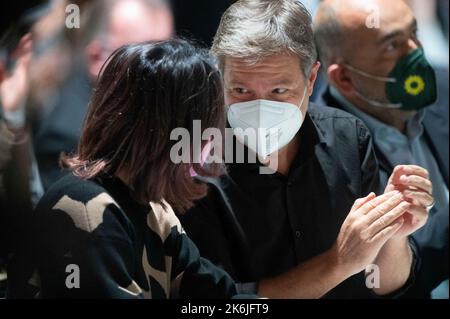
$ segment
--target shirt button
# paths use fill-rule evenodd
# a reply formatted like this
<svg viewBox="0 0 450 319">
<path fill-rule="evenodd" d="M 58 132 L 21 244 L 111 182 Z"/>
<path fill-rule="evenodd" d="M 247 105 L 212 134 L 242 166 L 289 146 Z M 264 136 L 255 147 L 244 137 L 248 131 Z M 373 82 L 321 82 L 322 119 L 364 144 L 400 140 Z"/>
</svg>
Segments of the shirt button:
<svg viewBox="0 0 450 319">
<path fill-rule="evenodd" d="M 296 231 L 295 234 L 296 238 L 300 238 L 301 234 L 300 231 Z"/>
</svg>

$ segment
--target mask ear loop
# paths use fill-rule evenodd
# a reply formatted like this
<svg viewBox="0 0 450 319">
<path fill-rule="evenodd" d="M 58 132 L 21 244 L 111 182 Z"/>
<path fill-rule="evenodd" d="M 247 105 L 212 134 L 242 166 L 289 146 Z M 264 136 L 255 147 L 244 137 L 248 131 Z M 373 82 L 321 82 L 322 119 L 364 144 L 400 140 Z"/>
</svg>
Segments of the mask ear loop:
<svg viewBox="0 0 450 319">
<path fill-rule="evenodd" d="M 302 107 L 306 97 L 308 86 L 306 86 L 304 91 L 302 99 L 300 103 L 300 108 Z"/>
<path fill-rule="evenodd" d="M 346 63 L 344 63 L 344 67 L 345 66 L 352 71 L 366 77 L 376 80 L 384 82 L 396 83 L 397 81 L 397 79 L 396 78 L 388 77 L 375 76 L 371 74 L 367 73 L 352 66 Z"/>
<path fill-rule="evenodd" d="M 355 89 L 356 94 L 362 99 L 371 105 L 376 107 L 388 109 L 398 109 L 403 107 L 403 103 L 385 103 L 370 99 L 365 96 Z M 389 77 L 374 76 L 356 68 L 346 63 L 344 63 L 344 67 L 345 66 L 352 71 L 368 78 L 379 81 L 385 82 L 396 83 L 397 79 Z"/>
<path fill-rule="evenodd" d="M 384 103 L 373 100 L 366 97 L 358 91 L 355 88 L 355 93 L 362 99 L 371 105 L 376 107 L 388 109 L 398 109 L 402 107 L 404 105 L 401 103 L 394 104 L 392 103 Z"/>
</svg>

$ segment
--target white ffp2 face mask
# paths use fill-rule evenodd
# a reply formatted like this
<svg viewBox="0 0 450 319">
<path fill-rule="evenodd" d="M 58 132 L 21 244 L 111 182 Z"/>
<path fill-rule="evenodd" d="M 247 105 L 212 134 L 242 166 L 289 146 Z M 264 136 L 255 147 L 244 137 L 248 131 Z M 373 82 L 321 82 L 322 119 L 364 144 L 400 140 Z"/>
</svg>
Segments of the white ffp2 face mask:
<svg viewBox="0 0 450 319">
<path fill-rule="evenodd" d="M 228 120 L 238 141 L 246 146 L 264 159 L 269 155 L 281 149 L 292 141 L 303 124 L 304 117 L 300 110 L 299 106 L 289 103 L 266 100 L 254 100 L 252 101 L 238 103 L 230 105 L 228 112 Z M 300 106 L 302 106 L 306 96 L 307 88 L 305 88 L 304 94 Z"/>
</svg>

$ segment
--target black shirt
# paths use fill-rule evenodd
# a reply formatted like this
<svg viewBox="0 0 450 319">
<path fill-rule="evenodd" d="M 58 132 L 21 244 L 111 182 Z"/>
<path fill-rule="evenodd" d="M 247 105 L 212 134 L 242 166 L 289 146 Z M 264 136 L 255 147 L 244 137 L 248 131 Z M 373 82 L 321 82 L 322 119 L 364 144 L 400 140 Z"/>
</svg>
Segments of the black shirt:
<svg viewBox="0 0 450 319">
<path fill-rule="evenodd" d="M 227 174 L 219 179 L 208 179 L 210 190 L 208 197 L 196 203 L 195 207 L 180 219 L 188 234 L 199 248 L 201 255 L 224 268 L 237 280 L 243 282 L 256 281 L 281 274 L 301 263 L 328 250 L 336 240 L 341 226 L 356 199 L 367 196 L 371 191 L 380 192 L 377 161 L 374 154 L 371 138 L 368 131 L 361 121 L 342 111 L 325 107 L 311 108 L 299 133 L 300 144 L 298 153 L 287 176 L 276 173 L 272 175 L 259 175 L 260 164 L 233 164 L 229 165 Z M 353 298 L 374 296 L 365 285 L 364 273 L 360 273 L 348 279 L 329 293 L 326 297 Z"/>
</svg>

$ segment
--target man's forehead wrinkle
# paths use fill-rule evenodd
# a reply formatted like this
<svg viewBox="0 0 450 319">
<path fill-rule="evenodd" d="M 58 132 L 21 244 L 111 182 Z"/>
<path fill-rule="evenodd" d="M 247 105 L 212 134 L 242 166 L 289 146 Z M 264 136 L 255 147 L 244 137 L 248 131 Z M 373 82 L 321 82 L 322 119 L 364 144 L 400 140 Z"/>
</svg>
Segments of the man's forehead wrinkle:
<svg viewBox="0 0 450 319">
<path fill-rule="evenodd" d="M 228 65 L 234 68 L 238 68 L 247 70 L 251 71 L 254 70 L 258 70 L 268 68 L 266 69 L 282 68 L 287 66 L 291 66 L 291 65 L 290 61 L 286 61 L 285 59 L 280 59 L 276 60 L 273 58 L 264 58 L 266 59 L 262 59 L 259 61 L 254 63 L 239 59 L 231 59 L 228 61 Z"/>
<path fill-rule="evenodd" d="M 260 68 L 246 69 L 245 68 L 235 69 L 230 69 L 229 78 L 231 82 L 239 83 L 243 83 L 249 80 L 254 80 L 256 79 L 261 82 L 272 83 L 282 83 L 287 84 L 296 82 L 296 76 L 293 74 L 287 72 L 281 68 L 264 68 Z"/>
</svg>

